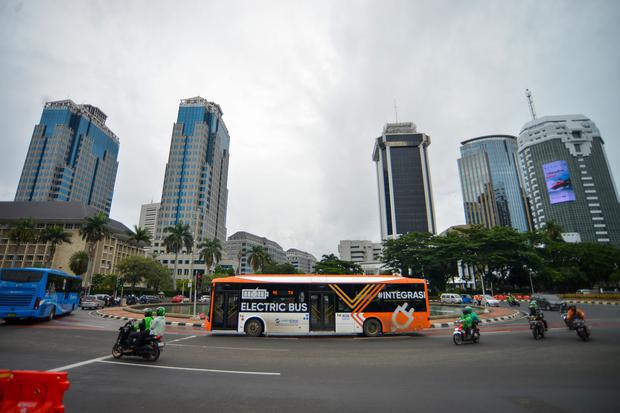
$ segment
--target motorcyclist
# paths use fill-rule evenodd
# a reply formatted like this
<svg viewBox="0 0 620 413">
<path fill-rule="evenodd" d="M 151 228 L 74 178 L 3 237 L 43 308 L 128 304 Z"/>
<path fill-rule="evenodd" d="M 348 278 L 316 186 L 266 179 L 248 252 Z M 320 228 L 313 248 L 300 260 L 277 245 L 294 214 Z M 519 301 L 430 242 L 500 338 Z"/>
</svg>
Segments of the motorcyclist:
<svg viewBox="0 0 620 413">
<path fill-rule="evenodd" d="M 579 309 L 574 305 L 570 305 L 567 312 L 566 317 L 566 321 L 570 329 L 571 327 L 572 329 L 572 324 L 576 319 L 580 319 L 584 321 L 587 319 L 583 310 Z"/>
<path fill-rule="evenodd" d="M 134 323 L 133 327 L 135 331 L 130 335 L 131 341 L 137 349 L 143 344 L 145 338 L 150 334 L 151 324 L 153 320 L 152 316 L 152 312 L 153 312 L 151 308 L 145 308 L 144 311 L 144 318 L 138 323 Z"/>
<path fill-rule="evenodd" d="M 539 319 L 543 322 L 545 330 L 546 331 L 548 330 L 548 326 L 547 322 L 544 318 L 544 314 L 541 312 L 539 308 L 536 300 L 532 298 L 530 301 L 528 306 L 530 311 L 530 316 L 529 314 L 530 319 Z"/>
<path fill-rule="evenodd" d="M 165 317 L 165 307 L 158 307 L 156 310 L 156 316 L 153 320 L 150 327 L 151 329 L 151 333 L 156 336 L 163 336 L 165 333 L 165 324 L 166 326 Z"/>
<path fill-rule="evenodd" d="M 513 305 L 515 302 L 516 301 L 514 297 L 511 293 L 508 293 L 508 295 L 506 299 L 509 305 Z"/>
<path fill-rule="evenodd" d="M 479 321 L 478 317 L 471 307 L 468 306 L 463 309 L 460 319 L 462 322 L 463 328 L 465 331 L 467 337 L 471 334 L 471 329 L 477 325 Z"/>
</svg>

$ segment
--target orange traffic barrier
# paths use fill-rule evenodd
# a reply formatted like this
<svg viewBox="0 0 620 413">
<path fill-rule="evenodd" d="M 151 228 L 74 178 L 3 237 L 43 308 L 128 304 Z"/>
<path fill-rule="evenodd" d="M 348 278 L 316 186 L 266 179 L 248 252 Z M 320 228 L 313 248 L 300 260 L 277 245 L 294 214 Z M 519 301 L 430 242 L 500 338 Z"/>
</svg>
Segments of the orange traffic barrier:
<svg viewBox="0 0 620 413">
<path fill-rule="evenodd" d="M 0 370 L 0 413 L 64 413 L 64 406 L 62 402 L 64 392 L 68 389 L 70 384 L 67 378 L 67 372 L 52 372 Z"/>
</svg>

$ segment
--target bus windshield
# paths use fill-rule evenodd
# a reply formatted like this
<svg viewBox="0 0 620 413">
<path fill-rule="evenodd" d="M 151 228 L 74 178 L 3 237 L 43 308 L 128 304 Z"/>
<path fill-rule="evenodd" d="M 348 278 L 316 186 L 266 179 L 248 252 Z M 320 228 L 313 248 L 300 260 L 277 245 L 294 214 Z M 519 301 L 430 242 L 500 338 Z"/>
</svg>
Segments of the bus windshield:
<svg viewBox="0 0 620 413">
<path fill-rule="evenodd" d="M 5 281 L 21 283 L 25 283 L 40 282 L 44 274 L 45 273 L 38 271 L 24 270 L 6 269 L 1 272 L 0 276 L 0 280 Z"/>
</svg>

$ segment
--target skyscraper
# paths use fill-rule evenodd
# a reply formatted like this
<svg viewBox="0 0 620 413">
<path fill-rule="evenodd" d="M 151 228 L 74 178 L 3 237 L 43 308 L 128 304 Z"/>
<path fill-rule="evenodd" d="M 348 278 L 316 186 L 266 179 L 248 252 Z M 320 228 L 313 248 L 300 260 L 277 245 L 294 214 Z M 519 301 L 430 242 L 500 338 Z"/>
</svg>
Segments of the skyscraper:
<svg viewBox="0 0 620 413">
<path fill-rule="evenodd" d="M 527 231 L 531 228 L 530 217 L 524 192 L 522 188 L 517 155 L 517 138 L 509 135 L 491 135 L 470 139 L 461 143 L 461 157 L 458 161 L 458 165 L 464 205 L 466 223 L 483 225 L 488 228 L 495 226 L 510 226 L 521 232 Z"/>
<path fill-rule="evenodd" d="M 156 228 L 156 240 L 165 237 L 164 228 L 181 222 L 189 225 L 193 236 L 196 241 L 217 238 L 223 245 L 226 240 L 227 183 L 230 139 L 228 131 L 222 118 L 223 113 L 220 106 L 201 97 L 196 97 L 181 100 L 176 123 L 174 124 L 168 162 L 166 168 L 161 201 Z"/>
<path fill-rule="evenodd" d="M 543 227 L 552 220 L 564 229 L 564 240 L 609 243 L 620 245 L 620 206 L 616 189 L 606 156 L 600 132 L 593 121 L 582 115 L 568 115 L 564 116 L 548 116 L 532 120 L 523 126 L 518 139 L 519 158 L 526 192 L 529 199 L 533 217 L 534 227 L 538 229 Z"/>
<path fill-rule="evenodd" d="M 381 227 L 381 239 L 393 238 L 409 232 L 426 232 L 435 233 L 436 229 L 427 148 L 430 144 L 430 138 L 427 134 L 417 132 L 415 124 L 409 123 L 389 123 L 384 126 L 382 137 L 376 138 L 373 154 L 373 160 L 376 164 L 378 184 Z"/>
<path fill-rule="evenodd" d="M 159 211 L 160 207 L 160 203 L 151 203 L 147 204 L 142 204 L 141 209 L 138 226 L 148 231 L 148 232 L 152 238 L 155 236 L 155 232 L 157 222 L 157 218 Z"/>
<path fill-rule="evenodd" d="M 35 126 L 14 201 L 76 201 L 109 215 L 112 201 L 118 164 L 117 159 L 119 148 L 119 139 L 105 124 L 107 116 L 97 107 L 86 104 L 76 104 L 70 100 L 46 102 L 39 124 Z"/>
</svg>

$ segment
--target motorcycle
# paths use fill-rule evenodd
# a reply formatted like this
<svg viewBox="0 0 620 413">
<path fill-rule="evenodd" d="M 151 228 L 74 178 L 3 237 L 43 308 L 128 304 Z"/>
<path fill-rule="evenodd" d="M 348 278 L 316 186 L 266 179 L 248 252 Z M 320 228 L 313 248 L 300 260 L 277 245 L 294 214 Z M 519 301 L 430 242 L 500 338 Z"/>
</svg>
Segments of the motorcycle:
<svg viewBox="0 0 620 413">
<path fill-rule="evenodd" d="M 512 300 L 514 301 L 507 301 L 509 305 L 509 306 L 514 307 L 512 306 L 520 307 L 520 303 L 516 300 Z"/>
<path fill-rule="evenodd" d="M 578 336 L 584 341 L 588 341 L 590 337 L 590 330 L 583 319 L 579 318 L 574 319 L 571 324 L 567 319 L 567 313 L 562 314 L 562 318 L 567 326 L 571 330 L 576 330 Z"/>
<path fill-rule="evenodd" d="M 529 325 L 533 335 L 534 339 L 537 340 L 544 337 L 545 332 L 545 328 L 542 315 L 538 316 L 530 316 L 529 319 Z"/>
<path fill-rule="evenodd" d="M 453 340 L 455 345 L 459 345 L 465 342 L 478 343 L 480 339 L 480 331 L 478 327 L 478 323 L 473 323 L 470 334 L 468 334 L 466 330 L 463 326 L 463 320 L 457 319 L 455 325 L 453 336 Z"/>
<path fill-rule="evenodd" d="M 141 357 L 145 360 L 153 362 L 159 358 L 161 351 L 165 345 L 162 341 L 162 336 L 157 336 L 149 335 L 144 338 L 143 342 L 139 348 L 132 343 L 130 343 L 130 335 L 133 330 L 133 324 L 131 321 L 119 328 L 119 334 L 112 350 L 112 356 L 117 359 L 119 359 L 123 356 L 132 356 Z"/>
</svg>

